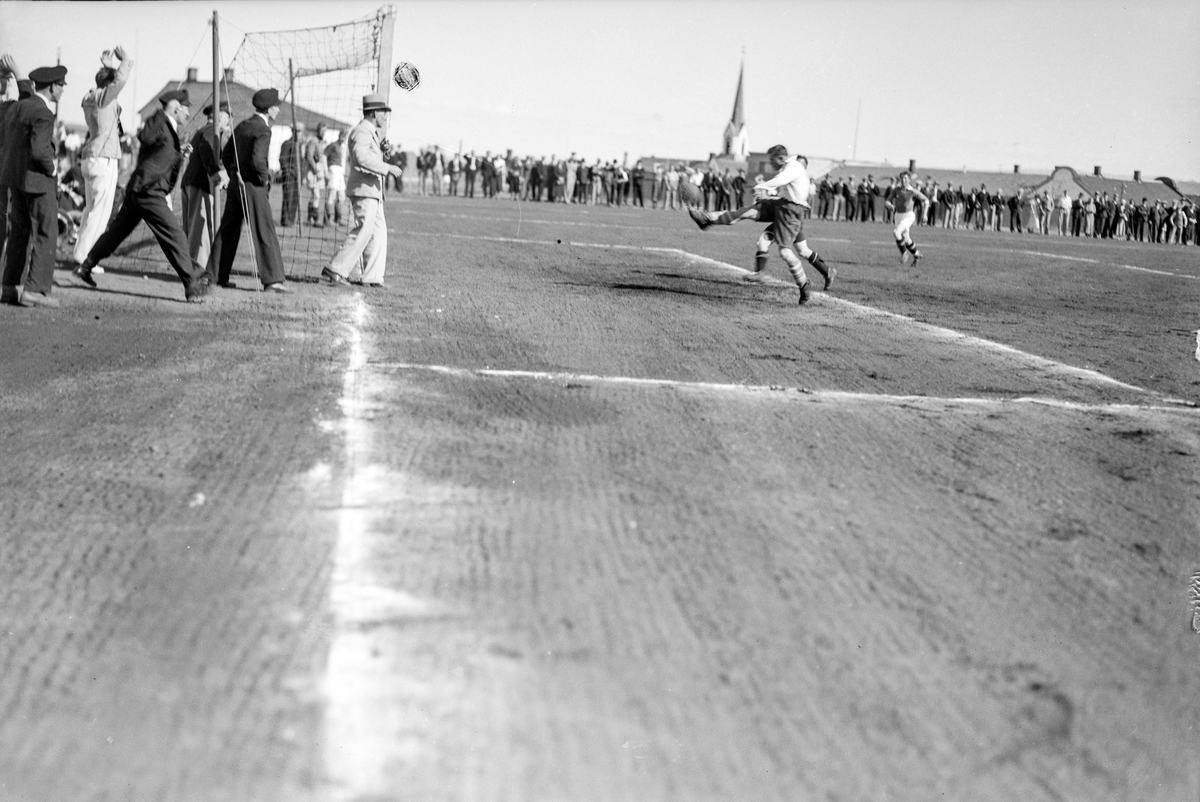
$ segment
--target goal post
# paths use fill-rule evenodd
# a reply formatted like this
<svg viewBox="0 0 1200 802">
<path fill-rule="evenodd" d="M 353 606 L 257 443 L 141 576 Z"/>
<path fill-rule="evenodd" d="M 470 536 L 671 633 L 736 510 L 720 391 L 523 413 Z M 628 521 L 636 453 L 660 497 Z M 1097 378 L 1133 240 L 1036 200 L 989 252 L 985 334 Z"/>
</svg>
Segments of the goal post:
<svg viewBox="0 0 1200 802">
<path fill-rule="evenodd" d="M 338 179 L 328 171 L 329 162 L 338 160 L 339 138 L 361 119 L 361 97 L 372 92 L 389 94 L 396 7 L 385 4 L 370 15 L 332 26 L 246 33 L 232 58 L 222 55 L 216 13 L 205 23 L 213 25 L 213 82 L 180 82 L 173 86 L 190 90 L 194 118 L 180 130 L 181 143 L 189 141 L 205 120 L 200 110 L 217 98 L 228 102 L 234 126 L 254 113 L 250 100 L 258 89 L 275 88 L 280 92 L 282 111 L 274 123 L 270 155 L 272 175 L 271 206 L 288 278 L 315 279 L 346 237 L 352 220 L 348 199 L 338 192 Z M 106 263 L 117 270 L 170 270 L 149 229 L 143 223 Z M 252 273 L 247 240 L 240 244 L 234 272 Z M 280 163 L 281 150 L 295 156 L 291 164 Z M 304 157 L 306 151 L 318 165 L 313 171 Z M 173 203 L 177 215 L 181 209 L 178 188 Z M 299 131 L 300 142 L 285 147 Z M 316 142 L 317 127 L 322 128 L 323 140 Z"/>
</svg>

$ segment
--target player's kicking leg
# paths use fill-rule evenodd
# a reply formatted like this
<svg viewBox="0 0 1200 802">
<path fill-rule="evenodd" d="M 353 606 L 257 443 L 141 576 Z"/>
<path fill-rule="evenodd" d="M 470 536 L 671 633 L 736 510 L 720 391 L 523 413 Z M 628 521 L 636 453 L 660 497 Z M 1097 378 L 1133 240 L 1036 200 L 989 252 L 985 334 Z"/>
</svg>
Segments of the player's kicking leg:
<svg viewBox="0 0 1200 802">
<path fill-rule="evenodd" d="M 723 212 L 707 212 L 694 208 L 688 208 L 689 215 L 702 231 L 713 225 L 729 225 L 744 220 L 755 220 L 759 218 L 757 202 L 756 204 L 735 210 Z"/>
</svg>

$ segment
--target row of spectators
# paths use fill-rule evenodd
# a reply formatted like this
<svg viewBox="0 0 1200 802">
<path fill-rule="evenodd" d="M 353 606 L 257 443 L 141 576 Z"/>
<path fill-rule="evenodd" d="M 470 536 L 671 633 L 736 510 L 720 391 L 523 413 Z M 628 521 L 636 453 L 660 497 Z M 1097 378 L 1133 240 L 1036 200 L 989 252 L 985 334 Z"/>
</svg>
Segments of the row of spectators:
<svg viewBox="0 0 1200 802">
<path fill-rule="evenodd" d="M 1176 244 L 1197 244 L 1197 205 L 1186 197 L 1170 202 L 1142 198 L 1140 202 L 1103 192 L 1097 197 L 1080 192 L 1074 200 L 1065 189 L 1059 198 L 1051 198 L 1048 191 L 1036 192 L 1023 188 L 1005 194 L 999 190 L 988 191 L 985 184 L 973 189 L 941 187 L 935 180 L 915 181 L 926 200 L 917 200 L 917 225 L 997 231 L 1007 228 L 1010 232 L 1097 238 Z M 816 187 L 816 216 L 821 219 L 865 222 L 879 220 L 890 221 L 890 214 L 883 208 L 882 199 L 894 181 L 881 188 L 869 175 L 865 180 L 856 184 L 848 180 L 823 178 Z"/>
<path fill-rule="evenodd" d="M 531 201 L 615 205 L 629 204 L 662 209 L 688 206 L 678 188 L 684 180 L 696 185 L 705 212 L 744 207 L 748 201 L 747 187 L 763 179 L 758 174 L 751 183 L 743 170 L 720 169 L 711 161 L 704 170 L 686 164 L 656 163 L 648 170 L 640 160 L 630 170 L 616 160 L 588 163 L 573 154 L 565 160 L 485 154 L 447 154 L 439 148 L 428 148 L 416 154 L 417 190 L 420 194 L 501 197 Z M 1104 192 L 1095 197 L 1081 192 L 1074 200 L 1065 190 L 1058 199 L 1023 188 L 1011 192 L 989 191 L 985 184 L 971 190 L 919 179 L 914 184 L 928 200 L 917 202 L 917 225 L 1044 234 L 1178 244 L 1197 244 L 1197 205 L 1186 197 L 1172 202 L 1128 199 Z M 879 185 L 870 175 L 861 182 L 828 176 L 811 183 L 809 216 L 829 221 L 891 222 L 892 213 L 884 207 L 883 198 L 895 181 L 894 177 Z"/>
</svg>

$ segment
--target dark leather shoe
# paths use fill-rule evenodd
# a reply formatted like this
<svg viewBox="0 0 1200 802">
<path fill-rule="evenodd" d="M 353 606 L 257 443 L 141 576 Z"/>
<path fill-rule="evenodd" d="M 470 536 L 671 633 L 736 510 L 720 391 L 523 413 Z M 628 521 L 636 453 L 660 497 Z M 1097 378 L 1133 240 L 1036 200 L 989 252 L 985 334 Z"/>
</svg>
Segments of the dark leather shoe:
<svg viewBox="0 0 1200 802">
<path fill-rule="evenodd" d="M 350 283 L 347 279 L 334 272 L 328 268 L 323 268 L 321 274 L 321 279 L 322 283 L 338 287 L 349 287 Z"/>
<path fill-rule="evenodd" d="M 837 272 L 835 267 L 830 266 L 826 275 L 823 289 L 826 291 L 830 288 L 836 276 Z"/>
<path fill-rule="evenodd" d="M 704 230 L 712 224 L 708 217 L 704 213 L 693 208 L 689 208 L 688 211 L 691 218 L 698 226 L 702 230 Z"/>
<path fill-rule="evenodd" d="M 196 280 L 185 287 L 185 300 L 189 303 L 205 303 L 211 292 L 211 287 L 206 281 L 200 280 Z"/>
<path fill-rule="evenodd" d="M 93 288 L 98 287 L 92 275 L 94 267 L 85 262 L 76 266 L 72 271 L 72 275 L 80 279 L 85 284 Z"/>
<path fill-rule="evenodd" d="M 224 289 L 236 289 L 238 285 L 232 281 L 228 281 L 224 282 L 219 282 L 217 285 Z"/>
<path fill-rule="evenodd" d="M 804 305 L 808 303 L 810 299 L 810 286 L 809 282 L 807 282 L 799 287 L 800 294 L 799 301 L 799 305 Z"/>
<path fill-rule="evenodd" d="M 0 289 L 0 303 L 14 305 L 19 305 L 19 300 L 21 288 L 14 285 L 3 285 Z"/>
</svg>

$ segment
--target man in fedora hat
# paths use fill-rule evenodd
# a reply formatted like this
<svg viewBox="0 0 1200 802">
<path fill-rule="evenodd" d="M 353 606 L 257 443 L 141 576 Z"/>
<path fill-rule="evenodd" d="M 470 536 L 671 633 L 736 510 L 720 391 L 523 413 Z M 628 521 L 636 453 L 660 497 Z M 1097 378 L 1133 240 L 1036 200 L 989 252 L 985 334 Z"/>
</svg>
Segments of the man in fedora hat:
<svg viewBox="0 0 1200 802">
<path fill-rule="evenodd" d="M 67 68 L 62 66 L 36 68 L 29 75 L 34 90 L 30 97 L 19 100 L 9 108 L 5 116 L 4 152 L 0 170 L 0 185 L 9 189 L 8 222 L 9 232 L 5 265 L 0 287 L 0 301 L 22 306 L 58 307 L 60 302 L 51 297 L 57 240 L 57 173 L 54 104 L 58 103 L 65 89 Z"/>
<path fill-rule="evenodd" d="M 287 293 L 292 290 L 286 285 L 282 257 L 269 203 L 270 174 L 268 157 L 271 137 L 271 123 L 280 113 L 280 100 L 276 88 L 258 90 L 251 99 L 256 112 L 238 124 L 222 151 L 222 161 L 228 173 L 234 176 L 220 224 L 207 264 L 208 279 L 223 287 L 233 288 L 230 275 L 244 222 L 249 222 L 255 250 L 257 270 L 265 290 L 270 292 Z"/>
<path fill-rule="evenodd" d="M 382 94 L 368 94 L 363 99 L 363 119 L 350 131 L 346 177 L 346 195 L 350 198 L 354 217 L 354 224 L 344 244 L 334 256 L 330 264 L 322 270 L 322 279 L 332 285 L 345 287 L 353 270 L 360 269 L 354 282 L 370 287 L 382 287 L 386 267 L 387 229 L 383 206 L 383 182 L 386 175 L 400 175 L 400 168 L 385 161 L 385 151 L 391 150 L 381 133 L 386 130 L 391 109 Z"/>
<path fill-rule="evenodd" d="M 206 267 L 217 222 L 213 203 L 216 192 L 226 190 L 230 179 L 219 158 L 221 147 L 230 130 L 229 103 L 223 99 L 215 114 L 211 102 L 202 110 L 208 119 L 195 133 L 190 143 L 191 151 L 181 184 L 183 221 L 188 243 L 190 257 L 198 264 Z M 219 140 L 214 137 L 212 124 L 216 120 Z"/>
<path fill-rule="evenodd" d="M 106 50 L 101 54 L 102 67 L 96 75 L 96 86 L 85 95 L 81 104 L 88 129 L 87 139 L 80 152 L 85 183 L 85 206 L 73 253 L 73 260 L 77 263 L 83 262 L 91 248 L 102 234 L 110 221 L 116 193 L 121 151 L 120 142 L 123 131 L 120 122 L 121 107 L 117 100 L 131 73 L 133 61 L 127 57 L 123 48 L 119 45 L 111 50 Z"/>
<path fill-rule="evenodd" d="M 158 97 L 162 106 L 146 121 L 138 135 L 140 146 L 137 163 L 127 185 L 122 205 L 116 216 L 88 253 L 84 260 L 72 273 L 86 284 L 95 287 L 93 268 L 112 253 L 133 231 L 144 220 L 185 287 L 185 300 L 203 304 L 209 288 L 203 278 L 203 268 L 190 258 L 185 234 L 168 201 L 182 167 L 184 158 L 179 139 L 179 129 L 190 118 L 190 101 L 186 90 L 171 90 Z"/>
</svg>

